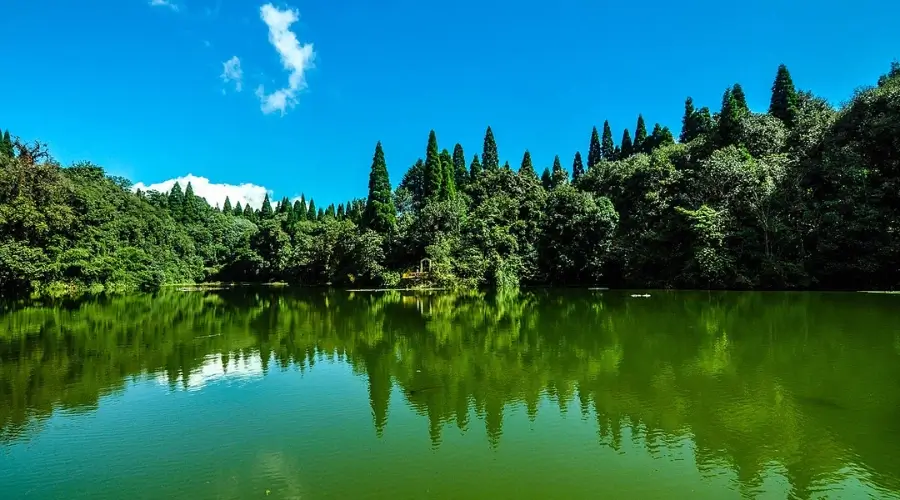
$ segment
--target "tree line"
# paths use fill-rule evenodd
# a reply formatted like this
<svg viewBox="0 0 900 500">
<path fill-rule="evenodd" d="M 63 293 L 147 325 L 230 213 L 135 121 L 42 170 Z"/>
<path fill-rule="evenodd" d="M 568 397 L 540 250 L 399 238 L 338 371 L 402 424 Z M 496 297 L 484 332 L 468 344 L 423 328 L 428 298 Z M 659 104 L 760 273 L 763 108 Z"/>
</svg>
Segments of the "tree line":
<svg viewBox="0 0 900 500">
<path fill-rule="evenodd" d="M 0 146 L 0 288 L 6 292 L 59 287 L 153 288 L 168 283 L 212 281 L 285 281 L 292 284 L 397 286 L 411 283 L 403 272 L 417 268 L 422 258 L 432 261 L 427 284 L 452 287 L 543 285 L 602 285 L 619 287 L 770 289 L 889 289 L 900 284 L 900 68 L 896 61 L 874 86 L 857 90 L 847 103 L 837 108 L 810 92 L 796 89 L 786 66 L 778 67 L 766 112 L 751 111 L 740 83 L 725 88 L 719 111 L 697 106 L 687 97 L 679 137 L 657 123 L 649 131 L 643 115 L 638 115 L 633 134 L 626 128 L 617 144 L 609 122 L 591 132 L 585 159 L 576 151 L 567 170 L 559 156 L 539 176 L 526 150 L 517 169 L 501 161 L 491 127 L 487 128 L 480 152 L 469 159 L 461 144 L 441 148 L 435 131 L 430 132 L 424 154 L 409 167 L 396 187 L 392 187 L 381 142 L 374 149 L 367 198 L 318 208 L 312 198 L 265 200 L 259 209 L 228 201 L 213 208 L 189 186 L 175 185 L 169 193 L 132 191 L 130 182 L 87 162 L 62 168 L 39 143 L 28 145 L 4 133 Z"/>
</svg>

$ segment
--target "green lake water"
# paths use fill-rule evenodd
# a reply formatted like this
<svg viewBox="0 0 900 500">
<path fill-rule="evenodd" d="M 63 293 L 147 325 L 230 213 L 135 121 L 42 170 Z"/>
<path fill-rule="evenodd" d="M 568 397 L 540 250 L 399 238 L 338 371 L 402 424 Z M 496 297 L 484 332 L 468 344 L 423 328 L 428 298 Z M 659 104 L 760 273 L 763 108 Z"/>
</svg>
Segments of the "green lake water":
<svg viewBox="0 0 900 500">
<path fill-rule="evenodd" d="M 513 294 L 445 294 L 318 292 L 239 289 L 4 304 L 0 310 L 0 499 L 303 499 L 536 498 L 561 499 L 900 498 L 900 296 L 863 294 L 655 292 L 645 299 L 620 291 L 530 291 Z"/>
</svg>

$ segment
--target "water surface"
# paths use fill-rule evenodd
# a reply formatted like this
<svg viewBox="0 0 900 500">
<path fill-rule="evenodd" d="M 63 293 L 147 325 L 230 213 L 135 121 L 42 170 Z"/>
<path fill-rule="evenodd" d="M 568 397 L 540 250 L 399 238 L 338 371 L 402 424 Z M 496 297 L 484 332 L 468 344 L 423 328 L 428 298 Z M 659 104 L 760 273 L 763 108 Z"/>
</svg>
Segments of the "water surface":
<svg viewBox="0 0 900 500">
<path fill-rule="evenodd" d="M 0 484 L 5 499 L 480 498 L 900 498 L 900 296 L 857 294 L 653 292 L 649 298 L 632 298 L 628 292 L 542 291 L 507 294 L 431 294 L 315 292 L 238 289 L 8 304 L 0 312 Z"/>
</svg>

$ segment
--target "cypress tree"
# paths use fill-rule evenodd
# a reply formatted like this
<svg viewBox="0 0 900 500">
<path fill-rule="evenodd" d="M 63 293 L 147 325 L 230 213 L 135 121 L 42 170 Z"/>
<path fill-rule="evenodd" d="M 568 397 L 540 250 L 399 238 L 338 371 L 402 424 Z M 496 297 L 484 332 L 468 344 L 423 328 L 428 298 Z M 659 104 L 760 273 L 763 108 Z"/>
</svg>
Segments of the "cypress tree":
<svg viewBox="0 0 900 500">
<path fill-rule="evenodd" d="M 552 187 L 555 188 L 564 184 L 568 183 L 568 173 L 562 168 L 560 160 L 558 155 L 555 155 L 551 175 Z"/>
<path fill-rule="evenodd" d="M 306 217 L 306 210 L 301 199 L 296 199 L 293 205 L 292 215 L 293 215 L 292 219 L 295 221 L 304 220 Z"/>
<path fill-rule="evenodd" d="M 321 208 L 320 207 L 317 211 L 316 216 L 316 220 L 322 222 L 325 218 L 325 211 Z"/>
<path fill-rule="evenodd" d="M 750 111 L 747 103 L 745 95 L 740 84 L 735 82 L 732 89 L 732 94 L 736 108 L 738 112 L 742 117 L 747 115 Z"/>
<path fill-rule="evenodd" d="M 336 216 L 338 220 L 344 220 L 345 218 L 345 208 L 343 203 L 342 203 L 338 205 L 337 210 Z"/>
<path fill-rule="evenodd" d="M 475 182 L 482 172 L 483 170 L 481 163 L 477 154 L 475 154 L 469 166 L 470 182 Z"/>
<path fill-rule="evenodd" d="M 533 167 L 532 159 L 529 151 L 527 149 L 523 156 L 520 167 L 518 173 L 520 177 L 529 179 L 538 180 L 538 177 Z"/>
<path fill-rule="evenodd" d="M 692 97 L 688 96 L 685 101 L 684 112 L 682 120 L 682 129 L 679 138 L 679 143 L 686 143 L 696 138 L 698 134 L 696 128 L 695 121 L 696 123 L 696 112 L 694 108 Z"/>
<path fill-rule="evenodd" d="M 396 221 L 396 211 L 393 199 L 389 176 L 381 142 L 379 141 L 376 145 L 369 177 L 369 189 L 364 220 L 365 227 L 383 233 L 389 232 L 394 228 Z"/>
<path fill-rule="evenodd" d="M 604 123 L 601 145 L 601 158 L 609 162 L 615 160 L 615 156 L 614 152 L 615 146 L 610 125 L 609 124 L 607 119 Z"/>
<path fill-rule="evenodd" d="M 440 195 L 443 177 L 442 172 L 442 166 L 435 131 L 431 130 L 429 136 L 426 152 L 424 183 L 426 199 L 437 199 Z"/>
<path fill-rule="evenodd" d="M 632 140 L 628 129 L 626 128 L 623 133 L 620 149 L 620 158 L 626 158 L 632 155 L 634 151 L 633 146 Z"/>
<path fill-rule="evenodd" d="M 459 143 L 455 144 L 452 159 L 454 170 L 454 179 L 457 190 L 464 188 L 466 186 L 468 178 L 468 172 L 463 148 Z"/>
<path fill-rule="evenodd" d="M 645 123 L 643 118 L 641 114 L 639 114 L 636 129 L 635 135 L 633 143 L 633 152 L 636 153 L 646 152 L 645 142 L 647 139 L 647 132 Z"/>
<path fill-rule="evenodd" d="M 584 173 L 584 168 L 581 154 L 577 151 L 574 157 L 572 171 L 573 181 L 577 181 Z"/>
<path fill-rule="evenodd" d="M 260 210 L 260 219 L 267 219 L 272 218 L 273 212 L 269 198 L 269 194 L 266 194 L 263 201 L 262 206 Z"/>
<path fill-rule="evenodd" d="M 310 221 L 317 221 L 317 212 L 314 200 L 310 198 L 307 208 L 307 214 L 306 219 Z"/>
<path fill-rule="evenodd" d="M 718 139 L 720 148 L 733 144 L 737 143 L 742 115 L 741 107 L 735 98 L 733 93 L 733 89 L 730 88 L 725 90 L 722 101 L 722 107 L 718 119 Z"/>
<path fill-rule="evenodd" d="M 284 196 L 280 202 L 278 207 L 277 213 L 287 215 L 289 220 L 292 216 L 293 211 L 292 206 L 288 197 Z"/>
<path fill-rule="evenodd" d="M 256 217 L 254 211 L 250 205 L 249 203 L 244 206 L 243 213 L 243 215 L 247 220 L 255 222 L 256 221 Z"/>
<path fill-rule="evenodd" d="M 792 126 L 796 117 L 798 105 L 798 96 L 790 74 L 786 66 L 782 63 L 778 68 L 777 74 L 772 86 L 772 93 L 769 110 L 769 114 L 781 120 L 788 126 Z"/>
<path fill-rule="evenodd" d="M 194 193 L 191 182 L 188 182 L 184 193 L 183 216 L 184 220 L 188 222 L 195 222 L 199 220 L 200 214 L 199 198 Z"/>
<path fill-rule="evenodd" d="M 549 168 L 545 168 L 542 174 L 541 179 L 541 184 L 545 189 L 549 190 L 553 187 L 553 182 L 552 175 Z"/>
<path fill-rule="evenodd" d="M 6 130 L 3 135 L 0 141 L 0 154 L 4 154 L 10 158 L 14 157 L 14 150 L 13 143 L 11 139 L 10 134 L 8 130 Z"/>
<path fill-rule="evenodd" d="M 230 199 L 227 195 L 223 205 L 222 211 L 226 214 L 227 214 L 231 215 L 233 211 L 233 207 L 231 203 Z"/>
<path fill-rule="evenodd" d="M 168 196 L 168 200 L 169 210 L 175 220 L 182 220 L 184 211 L 184 195 L 180 185 L 177 181 L 173 186 Z"/>
<path fill-rule="evenodd" d="M 596 127 L 593 127 L 589 145 L 587 170 L 589 170 L 595 166 L 602 158 L 602 149 L 599 134 Z"/>
<path fill-rule="evenodd" d="M 646 142 L 647 146 L 646 148 L 648 153 L 657 148 L 674 144 L 674 138 L 671 132 L 667 127 L 663 127 L 658 123 L 656 123 L 650 136 Z"/>
<path fill-rule="evenodd" d="M 455 171 L 453 161 L 450 153 L 447 149 L 443 149 L 440 154 L 440 158 L 442 170 L 442 174 L 440 198 L 442 200 L 449 200 L 455 198 L 456 194 L 455 179 Z"/>
<path fill-rule="evenodd" d="M 323 215 L 327 218 L 333 219 L 336 218 L 336 208 L 335 206 L 332 202 L 326 209 Z"/>
<path fill-rule="evenodd" d="M 236 205 L 234 207 L 232 214 L 235 216 L 243 216 L 243 209 L 239 200 Z"/>
<path fill-rule="evenodd" d="M 499 160 L 497 147 L 491 127 L 488 126 L 484 137 L 482 159 L 481 157 L 483 168 L 487 171 L 499 169 Z"/>
</svg>

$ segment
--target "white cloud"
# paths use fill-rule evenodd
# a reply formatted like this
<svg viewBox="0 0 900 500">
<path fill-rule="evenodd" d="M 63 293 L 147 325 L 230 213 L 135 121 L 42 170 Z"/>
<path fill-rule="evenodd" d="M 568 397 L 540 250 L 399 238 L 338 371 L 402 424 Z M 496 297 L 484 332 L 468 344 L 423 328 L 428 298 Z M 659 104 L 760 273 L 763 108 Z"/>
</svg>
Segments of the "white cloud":
<svg viewBox="0 0 900 500">
<path fill-rule="evenodd" d="M 171 0 L 150 0 L 149 5 L 154 6 L 159 6 L 168 7 L 174 11 L 178 12 L 179 8 L 178 5 L 171 2 Z"/>
<path fill-rule="evenodd" d="M 222 80 L 226 82 L 234 82 L 235 90 L 239 93 L 242 89 L 243 74 L 240 61 L 237 56 L 234 56 L 223 63 L 223 72 L 221 76 Z"/>
<path fill-rule="evenodd" d="M 140 182 L 135 184 L 131 190 L 135 191 L 139 189 L 144 191 L 153 190 L 161 192 L 169 192 L 177 181 L 183 190 L 190 181 L 195 195 L 205 198 L 211 206 L 219 205 L 221 207 L 224 203 L 226 197 L 228 196 L 233 206 L 239 201 L 243 206 L 249 203 L 253 208 L 260 208 L 266 194 L 272 194 L 272 192 L 264 187 L 249 183 L 237 185 L 212 183 L 209 179 L 188 174 L 184 176 L 149 185 Z"/>
<path fill-rule="evenodd" d="M 280 55 L 283 67 L 290 72 L 288 80 L 288 86 L 266 95 L 263 85 L 259 86 L 256 92 L 261 101 L 261 109 L 265 115 L 279 111 L 283 117 L 287 109 L 293 108 L 297 102 L 296 93 L 306 88 L 305 72 L 312 67 L 315 56 L 312 44 L 300 44 L 295 33 L 288 28 L 299 19 L 299 11 L 292 9 L 281 10 L 270 4 L 265 4 L 260 9 L 260 16 L 269 29 L 268 40 Z"/>
</svg>

